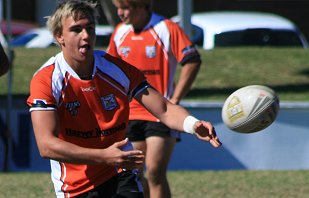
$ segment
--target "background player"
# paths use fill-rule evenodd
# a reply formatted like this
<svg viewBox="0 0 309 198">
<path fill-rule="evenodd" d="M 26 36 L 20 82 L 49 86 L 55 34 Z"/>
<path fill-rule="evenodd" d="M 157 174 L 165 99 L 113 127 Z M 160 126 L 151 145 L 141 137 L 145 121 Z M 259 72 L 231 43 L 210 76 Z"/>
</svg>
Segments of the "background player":
<svg viewBox="0 0 309 198">
<path fill-rule="evenodd" d="M 177 104 L 185 95 L 189 90 L 199 70 L 201 62 L 200 55 L 192 43 L 182 29 L 175 23 L 151 11 L 151 0 L 113 0 L 122 23 L 117 26 L 111 38 L 109 46 L 107 51 L 112 55 L 118 57 L 139 68 L 147 76 L 147 81 L 172 103 Z M 151 197 L 170 197 L 171 194 L 166 175 L 168 164 L 176 142 L 176 138 L 179 138 L 179 134 L 162 123 L 134 99 L 130 104 L 129 130 L 127 135 L 133 143 L 135 148 L 146 152 L 146 166 L 148 182 L 143 178 L 146 198 L 148 195 L 148 184 Z M 175 88 L 174 80 L 176 69 L 179 62 L 182 66 L 180 76 Z"/>
</svg>

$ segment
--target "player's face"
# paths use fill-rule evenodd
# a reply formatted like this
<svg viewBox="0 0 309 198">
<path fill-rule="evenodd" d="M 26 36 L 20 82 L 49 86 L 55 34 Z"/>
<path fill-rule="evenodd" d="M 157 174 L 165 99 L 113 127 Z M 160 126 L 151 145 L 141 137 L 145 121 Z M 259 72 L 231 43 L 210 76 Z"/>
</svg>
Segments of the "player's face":
<svg viewBox="0 0 309 198">
<path fill-rule="evenodd" d="M 69 18 L 62 20 L 63 26 L 62 34 L 57 37 L 57 40 L 60 45 L 65 57 L 67 62 L 72 66 L 78 63 L 85 63 L 92 60 L 93 54 L 93 50 L 95 43 L 96 38 L 95 31 L 95 22 L 87 18 L 83 18 L 75 21 L 72 17 L 67 17 Z"/>
<path fill-rule="evenodd" d="M 133 24 L 137 23 L 138 19 L 137 14 L 138 11 L 137 8 L 134 8 L 128 4 L 128 3 L 124 1 L 125 2 L 119 3 L 116 5 L 117 9 L 117 13 L 121 20 L 123 22 L 127 24 Z"/>
</svg>

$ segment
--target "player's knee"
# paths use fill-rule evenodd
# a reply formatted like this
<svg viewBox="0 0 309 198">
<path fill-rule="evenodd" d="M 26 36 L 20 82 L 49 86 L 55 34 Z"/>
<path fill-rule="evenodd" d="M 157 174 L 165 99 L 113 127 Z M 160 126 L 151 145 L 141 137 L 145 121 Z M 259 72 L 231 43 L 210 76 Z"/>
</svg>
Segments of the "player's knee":
<svg viewBox="0 0 309 198">
<path fill-rule="evenodd" d="M 159 184 L 166 180 L 166 172 L 162 170 L 160 171 L 153 171 L 149 170 L 148 172 L 147 170 L 147 177 L 148 181 L 152 183 L 153 184 Z"/>
<path fill-rule="evenodd" d="M 148 183 L 149 181 L 150 183 L 155 185 L 158 184 L 162 183 L 162 178 L 160 176 L 152 174 L 147 174 Z"/>
</svg>

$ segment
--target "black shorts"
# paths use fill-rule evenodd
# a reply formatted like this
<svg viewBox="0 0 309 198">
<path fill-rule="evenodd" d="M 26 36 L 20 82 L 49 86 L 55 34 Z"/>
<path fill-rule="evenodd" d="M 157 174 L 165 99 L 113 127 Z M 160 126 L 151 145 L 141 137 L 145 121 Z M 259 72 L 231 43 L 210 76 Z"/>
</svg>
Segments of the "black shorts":
<svg viewBox="0 0 309 198">
<path fill-rule="evenodd" d="M 129 122 L 127 134 L 126 134 L 130 141 L 134 142 L 135 141 L 143 141 L 147 138 L 152 136 L 167 137 L 173 137 L 177 139 L 177 141 L 180 141 L 180 132 L 171 129 L 167 127 L 167 126 L 160 122 L 155 122 L 140 120 L 130 120 Z"/>
<path fill-rule="evenodd" d="M 77 196 L 74 198 L 103 198 L 101 197 L 108 198 L 142 198 L 144 197 L 141 183 L 138 179 L 137 173 L 134 173 L 134 171 L 124 171 L 120 173 L 118 173 L 118 174 L 99 186 L 87 192 Z"/>
</svg>

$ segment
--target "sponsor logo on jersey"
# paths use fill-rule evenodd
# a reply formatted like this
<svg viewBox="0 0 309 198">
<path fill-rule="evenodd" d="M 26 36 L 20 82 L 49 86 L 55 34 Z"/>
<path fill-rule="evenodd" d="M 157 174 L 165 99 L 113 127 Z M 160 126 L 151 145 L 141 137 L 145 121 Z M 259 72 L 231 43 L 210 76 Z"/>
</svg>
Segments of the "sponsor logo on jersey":
<svg viewBox="0 0 309 198">
<path fill-rule="evenodd" d="M 91 129 L 87 131 L 83 131 L 75 129 L 67 128 L 65 130 L 65 134 L 68 136 L 72 136 L 86 139 L 89 138 L 95 138 L 99 137 L 108 136 L 121 131 L 125 130 L 126 126 L 125 122 L 110 128 L 106 129 L 103 130 L 99 128 Z"/>
<path fill-rule="evenodd" d="M 129 53 L 131 50 L 131 48 L 129 47 L 120 47 L 119 51 L 120 49 L 120 54 L 125 57 L 127 57 Z"/>
<path fill-rule="evenodd" d="M 146 56 L 149 58 L 154 58 L 156 55 L 156 47 L 154 46 L 146 46 L 146 50 L 145 48 L 146 52 Z"/>
<path fill-rule="evenodd" d="M 103 97 L 101 97 L 101 101 L 103 106 L 105 110 L 111 110 L 115 109 L 118 105 L 115 97 L 113 94 L 108 95 Z"/>
<path fill-rule="evenodd" d="M 81 87 L 81 90 L 84 92 L 91 92 L 95 90 L 97 88 L 95 87 L 85 87 L 87 88 Z"/>
<path fill-rule="evenodd" d="M 131 40 L 135 41 L 133 40 L 141 40 L 145 39 L 141 36 L 132 36 L 131 39 Z"/>
<path fill-rule="evenodd" d="M 65 107 L 67 111 L 68 110 L 72 116 L 76 116 L 78 112 L 78 108 L 80 108 L 80 102 L 78 101 L 75 101 L 71 102 L 65 103 Z"/>
</svg>

